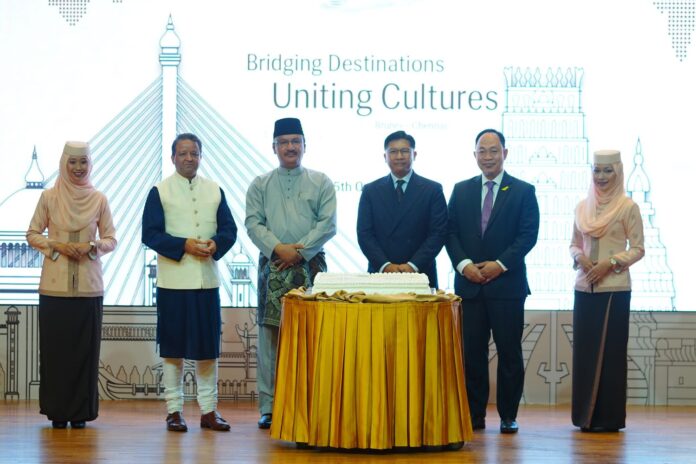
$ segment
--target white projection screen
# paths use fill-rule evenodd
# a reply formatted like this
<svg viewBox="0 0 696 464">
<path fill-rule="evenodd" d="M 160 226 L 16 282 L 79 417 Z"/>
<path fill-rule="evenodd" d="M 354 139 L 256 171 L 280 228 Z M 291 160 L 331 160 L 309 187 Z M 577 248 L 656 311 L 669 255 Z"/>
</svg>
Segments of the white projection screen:
<svg viewBox="0 0 696 464">
<path fill-rule="evenodd" d="M 696 8 L 693 0 L 553 1 L 322 0 L 274 1 L 0 0 L 0 54 L 4 68 L 0 82 L 0 128 L 3 142 L 0 181 L 0 287 L 2 303 L 35 302 L 41 260 L 27 248 L 24 235 L 40 192 L 53 184 L 65 140 L 89 140 L 94 158 L 93 182 L 109 197 L 120 241 L 116 252 L 104 258 L 106 305 L 151 305 L 154 254 L 140 244 L 140 220 L 147 190 L 172 171 L 170 145 L 177 132 L 195 132 L 203 141 L 202 175 L 218 181 L 224 189 L 240 231 L 238 242 L 221 264 L 223 305 L 255 306 L 257 249 L 250 242 L 243 228 L 245 191 L 254 177 L 278 165 L 271 148 L 273 121 L 290 115 L 301 118 L 308 143 L 303 165 L 327 173 L 337 187 L 339 232 L 326 249 L 331 272 L 363 272 L 368 266 L 357 245 L 355 227 L 361 186 L 387 174 L 382 141 L 391 132 L 402 129 L 416 137 L 415 172 L 440 182 L 448 199 L 455 183 L 479 173 L 473 155 L 475 134 L 488 127 L 499 129 L 507 136 L 506 171 L 536 185 L 541 212 L 540 241 L 527 259 L 531 290 L 526 309 L 572 309 L 574 273 L 568 251 L 575 203 L 588 192 L 592 151 L 609 148 L 621 149 L 628 192 L 641 207 L 646 235 L 646 257 L 632 268 L 634 310 L 696 311 L 696 292 L 691 291 L 695 257 L 693 243 L 693 186 L 688 177 L 695 169 L 696 48 L 693 44 Z M 437 259 L 442 289 L 452 291 L 452 267 L 444 250 Z"/>
</svg>

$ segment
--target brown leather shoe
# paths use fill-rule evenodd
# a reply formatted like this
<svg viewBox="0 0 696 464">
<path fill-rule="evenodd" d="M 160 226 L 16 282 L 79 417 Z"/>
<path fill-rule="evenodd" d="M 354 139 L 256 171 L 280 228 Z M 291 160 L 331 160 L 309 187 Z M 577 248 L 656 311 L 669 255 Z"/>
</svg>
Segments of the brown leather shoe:
<svg viewBox="0 0 696 464">
<path fill-rule="evenodd" d="M 208 428 L 217 431 L 230 431 L 230 426 L 227 421 L 224 420 L 217 411 L 212 411 L 208 413 L 201 415 L 201 419 L 200 424 L 201 428 Z"/>
<path fill-rule="evenodd" d="M 166 419 L 167 427 L 168 431 L 182 432 L 186 432 L 188 430 L 187 425 L 181 412 L 176 412 L 168 414 Z"/>
</svg>

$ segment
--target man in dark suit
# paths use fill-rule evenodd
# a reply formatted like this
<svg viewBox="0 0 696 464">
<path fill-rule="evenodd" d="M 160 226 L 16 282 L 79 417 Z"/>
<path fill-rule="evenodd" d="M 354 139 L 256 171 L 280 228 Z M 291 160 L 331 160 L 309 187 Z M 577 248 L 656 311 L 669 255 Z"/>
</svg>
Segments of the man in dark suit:
<svg viewBox="0 0 696 464">
<path fill-rule="evenodd" d="M 357 233 L 360 248 L 368 260 L 368 272 L 417 272 L 427 274 L 431 288 L 438 288 L 435 258 L 443 247 L 447 232 L 447 207 L 441 184 L 417 175 L 411 168 L 417 155 L 414 138 L 402 130 L 388 135 L 384 143 L 384 158 L 392 173 L 363 186 L 358 210 Z"/>
<path fill-rule="evenodd" d="M 539 226 L 539 210 L 534 187 L 504 172 L 503 165 L 508 153 L 503 134 L 493 129 L 486 129 L 477 135 L 474 156 L 483 175 L 456 184 L 449 202 L 449 223 L 446 247 L 455 269 L 455 293 L 462 297 L 463 318 L 462 316 L 466 383 L 473 429 L 483 429 L 489 392 L 488 359 L 488 345 L 491 332 L 496 345 L 498 356 L 496 406 L 501 419 L 500 431 L 505 434 L 518 432 L 516 417 L 523 390 L 524 370 L 521 342 L 523 328 L 525 299 L 530 292 L 527 281 L 524 257 L 536 244 Z"/>
</svg>

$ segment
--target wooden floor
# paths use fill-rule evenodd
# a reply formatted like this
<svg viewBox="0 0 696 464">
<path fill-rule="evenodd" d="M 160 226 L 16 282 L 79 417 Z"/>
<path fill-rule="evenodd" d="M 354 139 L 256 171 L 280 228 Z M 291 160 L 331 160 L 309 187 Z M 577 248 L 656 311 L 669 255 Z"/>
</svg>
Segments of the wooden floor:
<svg viewBox="0 0 696 464">
<path fill-rule="evenodd" d="M 54 430 L 43 416 L 39 415 L 37 401 L 0 402 L 0 463 L 93 463 L 97 462 L 150 463 L 204 463 L 212 462 L 301 464 L 330 462 L 391 463 L 456 463 L 495 463 L 504 462 L 527 463 L 677 463 L 696 462 L 696 407 L 629 407 L 627 429 L 618 433 L 589 434 L 581 432 L 570 424 L 568 406 L 545 407 L 537 406 L 523 406 L 519 413 L 520 432 L 515 435 L 500 435 L 494 407 L 489 409 L 488 429 L 476 433 L 473 441 L 459 451 L 359 452 L 296 449 L 295 444 L 271 440 L 267 432 L 256 428 L 257 413 L 255 407 L 246 403 L 223 402 L 220 406 L 221 413 L 232 425 L 231 433 L 201 430 L 198 425 L 199 414 L 195 402 L 187 402 L 185 412 L 189 427 L 189 433 L 167 432 L 165 428 L 165 407 L 162 401 L 101 401 L 99 419 L 82 430 Z"/>
</svg>

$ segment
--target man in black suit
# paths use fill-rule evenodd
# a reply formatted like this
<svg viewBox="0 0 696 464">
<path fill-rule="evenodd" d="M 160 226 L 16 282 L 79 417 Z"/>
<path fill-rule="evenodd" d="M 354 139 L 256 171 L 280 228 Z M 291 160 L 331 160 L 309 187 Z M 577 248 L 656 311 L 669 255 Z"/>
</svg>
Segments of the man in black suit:
<svg viewBox="0 0 696 464">
<path fill-rule="evenodd" d="M 365 185 L 362 191 L 358 210 L 357 233 L 360 248 L 368 260 L 368 272 L 417 272 L 427 274 L 431 288 L 438 288 L 435 259 L 445 243 L 447 231 L 447 207 L 441 184 L 422 177 L 413 172 L 412 167 L 417 155 L 414 138 L 402 130 L 388 135 L 384 143 L 384 158 L 391 171 L 389 175 Z"/>
<path fill-rule="evenodd" d="M 536 243 L 539 229 L 539 210 L 534 187 L 504 172 L 503 165 L 508 153 L 503 134 L 493 129 L 487 129 L 477 134 L 474 155 L 482 175 L 456 184 L 449 202 L 449 223 L 446 247 L 455 269 L 455 293 L 462 297 L 463 318 L 462 316 L 466 383 L 473 429 L 483 429 L 489 392 L 488 363 L 488 345 L 491 332 L 497 348 L 498 357 L 496 406 L 501 419 L 500 432 L 515 433 L 518 429 L 516 418 L 523 390 L 524 370 L 521 342 L 524 319 L 524 303 L 529 291 L 524 258 Z"/>
</svg>

